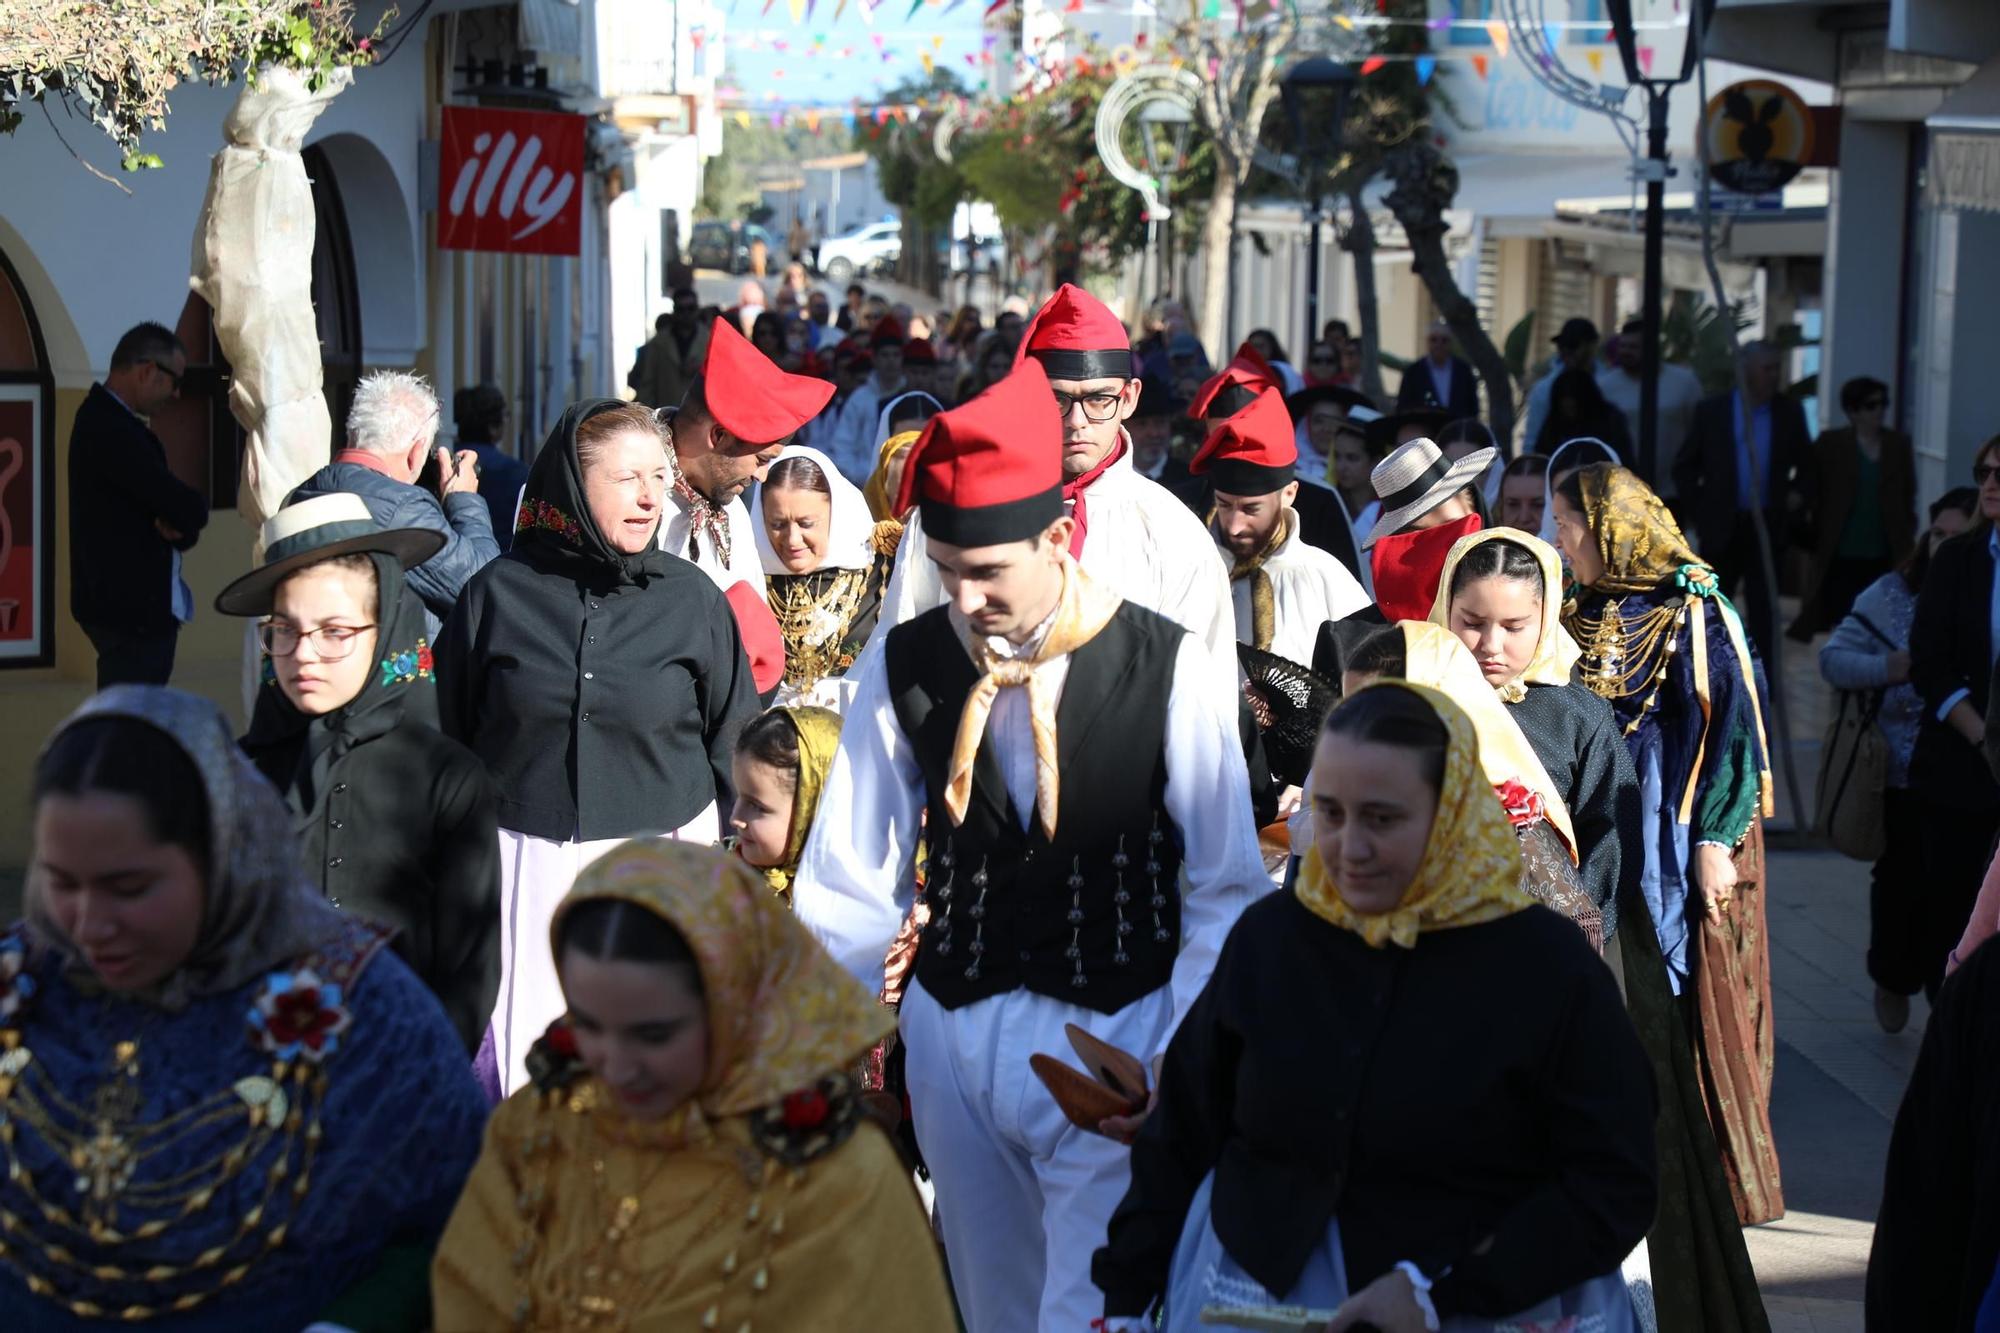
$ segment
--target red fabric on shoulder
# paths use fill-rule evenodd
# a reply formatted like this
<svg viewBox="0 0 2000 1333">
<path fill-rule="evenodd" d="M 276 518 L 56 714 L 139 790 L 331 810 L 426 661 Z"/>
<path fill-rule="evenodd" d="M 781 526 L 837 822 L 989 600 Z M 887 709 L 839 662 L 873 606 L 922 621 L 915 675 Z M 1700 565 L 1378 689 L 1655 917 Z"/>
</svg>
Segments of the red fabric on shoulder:
<svg viewBox="0 0 2000 1333">
<path fill-rule="evenodd" d="M 782 681 L 785 669 L 785 653 L 782 635 L 774 615 L 766 601 L 748 581 L 740 581 L 725 590 L 725 598 L 735 616 L 757 694 L 767 694 Z"/>
</svg>

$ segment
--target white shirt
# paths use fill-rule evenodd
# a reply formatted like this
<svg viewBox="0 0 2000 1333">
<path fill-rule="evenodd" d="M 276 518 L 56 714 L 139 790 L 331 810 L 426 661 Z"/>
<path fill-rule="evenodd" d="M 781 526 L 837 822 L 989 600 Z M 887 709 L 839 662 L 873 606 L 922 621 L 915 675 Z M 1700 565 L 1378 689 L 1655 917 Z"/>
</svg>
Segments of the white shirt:
<svg viewBox="0 0 2000 1333">
<path fill-rule="evenodd" d="M 709 575 L 718 588 L 725 590 L 739 582 L 749 582 L 761 598 L 766 594 L 765 577 L 757 549 L 748 511 L 739 495 L 722 509 L 730 534 L 730 551 L 727 563 L 705 529 L 697 536 L 697 554 L 692 562 Z M 688 559 L 692 510 L 684 500 L 669 489 L 667 496 L 669 506 L 663 518 L 658 539 L 662 549 L 680 558 Z"/>
<path fill-rule="evenodd" d="M 1236 632 L 1226 573 L 1214 557 L 1214 543 L 1202 521 L 1170 491 L 1135 471 L 1129 440 L 1122 456 L 1086 489 L 1087 530 L 1078 562 L 1085 572 L 1126 599 L 1184 625 L 1202 642 L 1234 689 Z M 888 625 L 901 623 L 948 600 L 937 568 L 928 556 L 919 510 L 909 516 L 889 585 L 885 591 L 882 619 Z"/>
<path fill-rule="evenodd" d="M 926 788 L 916 755 L 894 712 L 883 653 L 870 651 L 849 675 L 859 679 L 792 889 L 795 915 L 872 994 L 882 986 L 884 957 L 914 897 L 913 863 L 926 801 Z M 1224 938 L 1244 908 L 1271 888 L 1257 840 L 1232 694 L 1216 695 L 1206 651 L 1190 636 L 1183 638 L 1175 661 L 1163 742 L 1167 778 L 1162 804 L 1184 839 L 1181 940 L 1170 983 L 1175 1026 L 1205 984 Z M 1035 803 L 1035 754 L 1026 688 L 1002 688 L 989 715 L 984 746 L 991 747 L 1016 810 L 1031 819 Z M 1066 682 L 1067 656 L 1045 666 L 1059 689 Z M 1032 650 L 989 640 L 997 650 L 1015 656 Z M 1135 782 L 1147 769 L 1134 763 Z"/>
<path fill-rule="evenodd" d="M 1298 514 L 1289 508 L 1284 511 L 1289 530 L 1283 542 L 1265 561 L 1261 570 L 1270 577 L 1273 597 L 1273 638 L 1268 650 L 1295 663 L 1310 665 L 1320 626 L 1330 620 L 1339 619 L 1368 605 L 1371 599 L 1341 561 L 1328 552 L 1300 540 Z M 1239 642 L 1254 644 L 1253 575 L 1232 582 L 1233 607 Z M 1218 544 L 1216 550 L 1225 572 L 1231 563 L 1231 555 Z"/>
<path fill-rule="evenodd" d="M 844 476 L 857 485 L 864 484 L 873 471 L 876 460 L 876 436 L 881 408 L 888 400 L 908 391 L 907 381 L 885 392 L 872 374 L 850 393 L 830 433 L 821 437 L 816 446 L 831 457 Z"/>
</svg>

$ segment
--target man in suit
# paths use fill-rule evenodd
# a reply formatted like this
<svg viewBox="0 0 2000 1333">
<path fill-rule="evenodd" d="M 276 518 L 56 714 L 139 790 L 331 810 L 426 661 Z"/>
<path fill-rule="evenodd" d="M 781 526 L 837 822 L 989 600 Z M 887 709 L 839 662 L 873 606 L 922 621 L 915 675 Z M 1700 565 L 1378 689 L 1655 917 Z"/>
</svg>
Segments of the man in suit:
<svg viewBox="0 0 2000 1333">
<path fill-rule="evenodd" d="M 705 362 L 709 336 L 699 320 L 700 301 L 694 289 L 675 291 L 672 312 L 656 319 L 656 334 L 643 349 L 627 380 L 638 401 L 654 408 L 677 406 Z"/>
<path fill-rule="evenodd" d="M 158 323 L 142 323 L 119 339 L 105 381 L 93 385 L 75 418 L 68 460 L 71 549 L 71 611 L 97 651 L 97 687 L 121 683 L 166 684 L 171 674 L 179 629 L 193 614 L 193 594 L 182 577 L 181 553 L 193 547 L 208 517 L 207 499 L 168 469 L 164 447 L 146 420 L 177 397 L 186 368 L 186 351 L 173 333 Z"/>
<path fill-rule="evenodd" d="M 1471 365 L 1451 352 L 1452 336 L 1446 323 L 1439 322 L 1432 325 L 1427 335 L 1427 355 L 1404 370 L 1395 405 L 1399 411 L 1428 407 L 1443 410 L 1448 420 L 1480 416 L 1477 379 Z"/>
<path fill-rule="evenodd" d="M 480 497 L 476 453 L 467 447 L 454 456 L 436 445 L 440 408 L 434 393 L 421 377 L 403 372 L 375 371 L 363 379 L 356 390 L 347 421 L 346 447 L 292 492 L 287 503 L 336 492 L 359 494 L 382 529 L 423 528 L 445 533 L 446 543 L 436 556 L 405 572 L 405 580 L 425 603 L 427 627 L 433 639 L 470 578 L 499 554 L 487 505 Z M 441 479 L 438 492 L 416 484 L 434 450 L 439 456 Z"/>
<path fill-rule="evenodd" d="M 1700 553 L 1714 567 L 1727 594 L 1747 578 L 1746 617 L 1750 633 L 1761 651 L 1768 655 L 1775 627 L 1776 591 L 1766 588 L 1753 517 L 1753 503 L 1763 512 L 1774 562 L 1781 561 L 1803 516 L 1806 495 L 1810 493 L 1812 457 L 1804 413 L 1797 401 L 1781 395 L 1782 356 L 1777 347 L 1759 340 L 1741 349 L 1737 390 L 1706 399 L 1697 406 L 1690 433 L 1672 467 L 1682 513 L 1691 523 Z"/>
</svg>

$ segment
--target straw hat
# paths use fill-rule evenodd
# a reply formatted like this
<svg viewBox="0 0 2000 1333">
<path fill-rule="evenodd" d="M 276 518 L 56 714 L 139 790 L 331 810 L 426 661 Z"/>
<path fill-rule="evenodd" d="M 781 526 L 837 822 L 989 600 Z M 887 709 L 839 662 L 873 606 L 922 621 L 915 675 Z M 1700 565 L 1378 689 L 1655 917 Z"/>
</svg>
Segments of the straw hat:
<svg viewBox="0 0 2000 1333">
<path fill-rule="evenodd" d="M 1454 463 L 1448 459 L 1431 439 L 1421 437 L 1399 446 L 1371 471 L 1371 483 L 1383 510 L 1363 545 L 1370 546 L 1383 537 L 1402 529 L 1418 516 L 1439 505 L 1476 481 L 1497 456 L 1495 448 L 1477 450 Z"/>
<path fill-rule="evenodd" d="M 265 521 L 262 530 L 264 564 L 228 585 L 215 599 L 216 610 L 232 616 L 270 615 L 277 586 L 292 573 L 304 567 L 347 554 L 378 553 L 398 558 L 405 571 L 431 558 L 445 545 L 445 533 L 431 529 L 381 529 L 358 494 L 339 492 L 321 495 L 284 507 Z"/>
</svg>

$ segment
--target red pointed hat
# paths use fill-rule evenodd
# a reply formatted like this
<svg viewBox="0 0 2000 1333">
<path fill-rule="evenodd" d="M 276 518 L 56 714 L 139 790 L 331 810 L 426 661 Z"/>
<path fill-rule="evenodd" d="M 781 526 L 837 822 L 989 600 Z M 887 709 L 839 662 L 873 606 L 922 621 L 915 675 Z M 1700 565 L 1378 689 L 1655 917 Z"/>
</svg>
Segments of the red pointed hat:
<svg viewBox="0 0 2000 1333">
<path fill-rule="evenodd" d="M 1275 492 L 1294 481 L 1298 455 L 1294 425 L 1281 391 L 1267 388 L 1245 409 L 1226 419 L 1213 430 L 1188 466 L 1192 475 L 1209 475 L 1216 491 L 1231 495 L 1256 496 Z"/>
<path fill-rule="evenodd" d="M 1033 538 L 1063 514 L 1062 425 L 1044 369 L 1034 362 L 1024 364 L 964 405 L 931 418 L 909 453 L 894 511 L 900 514 L 917 504 L 926 536 L 959 547 L 980 547 Z"/>
<path fill-rule="evenodd" d="M 885 314 L 878 319 L 871 332 L 869 340 L 871 347 L 878 346 L 888 343 L 903 343 L 907 336 L 903 324 L 894 314 Z"/>
<path fill-rule="evenodd" d="M 711 340 L 703 372 L 704 398 L 710 415 L 717 423 L 746 444 L 767 445 L 785 440 L 817 416 L 832 397 L 835 386 L 829 381 L 785 372 L 749 342 L 726 318 L 719 315 L 711 329 Z"/>
<path fill-rule="evenodd" d="M 1193 419 L 1203 419 L 1210 415 L 1210 409 L 1226 389 L 1241 388 L 1253 396 L 1268 388 L 1283 389 L 1283 383 L 1278 374 L 1254 347 L 1246 341 L 1223 370 L 1205 382 L 1189 405 L 1187 415 Z"/>
<path fill-rule="evenodd" d="M 907 342 L 903 349 L 905 364 L 937 364 L 937 358 L 934 347 L 928 340 L 918 339 Z"/>
<path fill-rule="evenodd" d="M 1129 380 L 1135 375 L 1130 339 L 1124 324 L 1100 301 L 1072 284 L 1065 283 L 1036 313 L 1025 328 L 1014 358 L 1017 367 L 1030 357 L 1040 362 L 1049 379 L 1086 380 L 1109 378 Z"/>
</svg>

